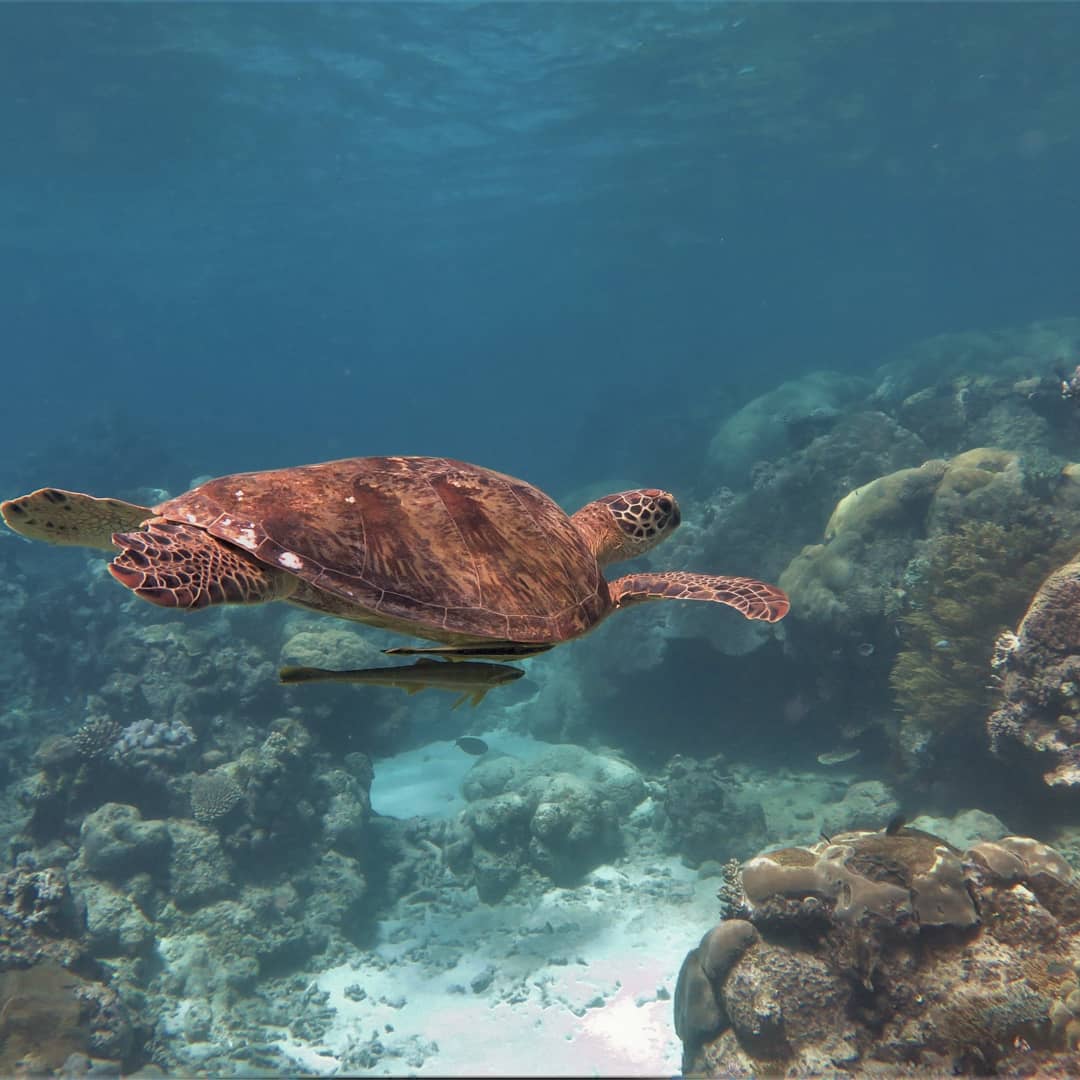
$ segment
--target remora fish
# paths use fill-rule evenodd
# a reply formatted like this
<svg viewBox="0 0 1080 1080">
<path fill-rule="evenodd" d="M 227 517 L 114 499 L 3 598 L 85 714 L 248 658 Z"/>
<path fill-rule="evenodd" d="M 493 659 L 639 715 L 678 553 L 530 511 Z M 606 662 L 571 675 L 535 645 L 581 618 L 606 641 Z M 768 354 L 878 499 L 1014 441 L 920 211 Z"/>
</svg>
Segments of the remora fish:
<svg viewBox="0 0 1080 1080">
<path fill-rule="evenodd" d="M 453 705 L 455 709 L 467 700 L 474 706 L 479 704 L 490 689 L 516 680 L 525 673 L 522 669 L 495 663 L 463 662 L 446 662 L 429 659 L 421 659 L 410 665 L 395 667 L 343 670 L 335 670 L 297 666 L 284 666 L 279 671 L 280 683 L 293 684 L 321 681 L 364 683 L 377 686 L 402 688 L 411 694 L 427 689 L 438 689 L 456 692 L 460 695 Z"/>
</svg>

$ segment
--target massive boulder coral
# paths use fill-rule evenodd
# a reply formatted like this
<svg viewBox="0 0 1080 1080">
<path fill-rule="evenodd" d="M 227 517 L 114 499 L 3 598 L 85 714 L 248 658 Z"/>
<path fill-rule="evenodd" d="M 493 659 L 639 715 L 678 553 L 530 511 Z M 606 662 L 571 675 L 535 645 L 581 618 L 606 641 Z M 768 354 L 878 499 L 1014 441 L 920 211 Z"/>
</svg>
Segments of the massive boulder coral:
<svg viewBox="0 0 1080 1080">
<path fill-rule="evenodd" d="M 1080 525 L 1080 505 L 1074 471 L 1057 465 L 1048 481 L 1040 463 L 1008 450 L 980 448 L 878 478 L 840 499 L 827 524 L 823 543 L 805 547 L 778 579 L 792 599 L 792 614 L 785 624 L 789 652 L 828 670 L 830 665 L 858 665 L 875 679 L 852 680 L 846 670 L 843 682 L 849 693 L 862 693 L 867 711 L 881 708 L 875 697 L 887 671 L 900 714 L 899 724 L 888 728 L 888 737 L 907 769 L 932 767 L 935 761 L 981 746 L 981 726 L 991 703 L 989 668 L 995 633 L 1017 621 L 1042 576 L 1066 555 L 1069 538 Z"/>
<path fill-rule="evenodd" d="M 275 671 L 261 649 L 239 637 L 228 623 L 219 618 L 195 626 L 175 623 L 120 625 L 106 638 L 105 649 L 111 669 L 98 691 L 108 713 L 125 724 L 137 721 L 149 715 L 160 721 L 174 720 L 188 724 L 200 735 L 210 718 L 220 714 L 223 700 L 254 716 L 262 709 L 272 708 L 277 698 Z"/>
<path fill-rule="evenodd" d="M 1007 522 L 1017 520 L 1032 501 L 1025 489 L 1021 455 L 992 448 L 977 448 L 947 460 L 932 459 L 915 468 L 902 469 L 850 490 L 837 504 L 825 526 L 823 543 L 806 546 L 781 575 L 778 583 L 791 596 L 793 624 L 806 623 L 827 627 L 834 635 L 856 641 L 872 640 L 879 635 L 881 619 L 899 610 L 900 590 L 918 542 L 956 527 L 961 521 L 984 520 Z"/>
<path fill-rule="evenodd" d="M 723 422 L 712 439 L 708 451 L 708 458 L 715 480 L 740 487 L 747 478 L 755 461 L 779 457 L 790 448 L 790 432 L 792 424 L 822 423 L 836 419 L 842 409 L 847 408 L 867 390 L 868 384 L 860 378 L 829 371 L 816 371 L 786 382 L 749 402 Z"/>
<path fill-rule="evenodd" d="M 665 846 L 681 855 L 686 864 L 697 867 L 706 860 L 715 859 L 719 846 L 736 858 L 759 849 L 765 840 L 766 823 L 761 804 L 743 807 L 733 805 L 730 767 L 720 755 L 699 762 L 677 754 L 668 764 L 661 781 L 664 789 L 663 809 L 665 822 L 664 833 Z"/>
<path fill-rule="evenodd" d="M 1051 573 L 1035 595 L 1016 633 L 1006 631 L 997 638 L 992 664 L 1001 681 L 1002 703 L 989 717 L 987 723 L 992 749 L 1003 756 L 1019 758 L 1038 765 L 1048 786 L 1074 789 L 1080 787 L 1080 555 Z"/>
<path fill-rule="evenodd" d="M 350 628 L 312 620 L 306 616 L 291 615 L 286 621 L 286 639 L 281 649 L 280 662 L 305 666 L 336 668 L 359 668 L 375 666 L 386 661 L 380 650 L 380 637 L 369 632 L 363 634 Z"/>
<path fill-rule="evenodd" d="M 918 764 L 926 749 L 949 745 L 956 751 L 962 744 L 971 749 L 983 749 L 982 727 L 996 692 L 990 673 L 996 633 L 1015 624 L 1044 574 L 1074 542 L 1069 540 L 1054 542 L 1049 530 L 1021 524 L 1003 526 L 993 522 L 966 522 L 954 532 L 941 533 L 923 546 L 919 573 L 907 595 L 905 611 L 900 618 L 901 646 L 889 677 L 900 713 L 899 744 L 912 765 Z"/>
<path fill-rule="evenodd" d="M 788 848 L 758 856 L 742 866 L 742 909 L 709 932 L 684 960 L 675 994 L 675 1026 L 684 1046 L 683 1071 L 696 1076 L 855 1074 L 886 1070 L 989 1073 L 1019 1046 L 1061 1050 L 1078 1042 L 1080 1026 L 1072 1011 L 1080 953 L 1080 885 L 1062 856 L 1037 841 L 1014 836 L 976 844 L 964 854 L 932 834 L 902 827 L 881 832 L 848 832 L 810 847 Z"/>
<path fill-rule="evenodd" d="M 813 543 L 830 508 L 849 491 L 861 490 L 875 479 L 921 463 L 931 455 L 925 443 L 880 411 L 868 409 L 847 414 L 835 414 L 827 428 L 808 430 L 805 444 L 789 429 L 792 442 L 779 459 L 757 462 L 749 479 L 751 489 L 742 493 L 723 486 L 701 505 L 684 507 L 684 526 L 664 548 L 664 565 L 685 565 L 691 568 L 726 567 L 726 572 L 768 576 L 780 572 L 805 544 Z M 751 623 L 711 619 L 695 605 L 660 606 L 676 637 L 702 636 L 720 651 L 736 655 L 762 643 L 767 634 Z M 710 471 L 711 483 L 719 478 Z"/>
<path fill-rule="evenodd" d="M 87 1074 L 93 1065 L 96 1075 L 119 1075 L 125 1058 L 130 1056 L 133 1044 L 132 1027 L 114 992 L 99 981 L 88 979 L 48 960 L 27 968 L 0 971 L 0 1076 L 69 1076 L 72 1061 L 82 1061 Z"/>
<path fill-rule="evenodd" d="M 0 1075 L 55 1075 L 72 1053 L 108 1060 L 96 1063 L 101 1074 L 116 1074 L 138 1054 L 131 1018 L 115 992 L 96 978 L 103 973 L 88 953 L 89 939 L 65 872 L 57 867 L 35 869 L 27 863 L 0 875 Z"/>
<path fill-rule="evenodd" d="M 81 832 L 82 847 L 81 862 L 88 873 L 110 880 L 123 880 L 138 872 L 164 873 L 167 863 L 170 840 L 168 829 L 163 821 L 144 821 L 135 807 L 120 803 L 106 803 L 85 818 Z"/>
<path fill-rule="evenodd" d="M 464 793 L 470 804 L 461 815 L 467 838 L 456 849 L 451 861 L 457 873 L 471 872 L 482 901 L 497 902 L 517 882 L 523 870 L 538 873 L 560 885 L 573 885 L 587 872 L 618 854 L 623 846 L 620 823 L 647 795 L 643 777 L 628 763 L 569 745 L 557 746 L 528 764 L 510 755 L 489 754 L 471 770 L 464 782 Z"/>
</svg>

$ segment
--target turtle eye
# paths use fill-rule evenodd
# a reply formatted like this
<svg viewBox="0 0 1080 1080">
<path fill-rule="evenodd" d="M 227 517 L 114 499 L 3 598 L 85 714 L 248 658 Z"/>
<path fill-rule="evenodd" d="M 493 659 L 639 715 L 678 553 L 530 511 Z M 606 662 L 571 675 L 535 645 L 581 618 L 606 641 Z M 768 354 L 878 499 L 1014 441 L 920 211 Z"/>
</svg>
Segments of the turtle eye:
<svg viewBox="0 0 1080 1080">
<path fill-rule="evenodd" d="M 666 530 L 671 530 L 677 527 L 681 521 L 680 511 L 677 503 L 674 498 L 668 495 L 663 495 L 655 501 L 660 527 Z"/>
</svg>

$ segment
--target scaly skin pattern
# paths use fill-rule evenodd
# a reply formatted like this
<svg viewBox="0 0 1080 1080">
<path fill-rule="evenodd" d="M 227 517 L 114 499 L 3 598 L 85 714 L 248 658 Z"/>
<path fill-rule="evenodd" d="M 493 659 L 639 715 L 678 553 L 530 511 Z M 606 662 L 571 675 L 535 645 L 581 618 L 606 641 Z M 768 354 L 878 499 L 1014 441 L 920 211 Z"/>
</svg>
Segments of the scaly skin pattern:
<svg viewBox="0 0 1080 1080">
<path fill-rule="evenodd" d="M 122 550 L 109 566 L 112 576 L 140 597 L 160 606 L 193 609 L 224 603 L 251 604 L 286 598 L 296 589 L 297 579 L 293 576 L 261 563 L 235 548 L 217 541 L 200 528 L 153 519 L 139 532 L 114 534 L 113 543 Z"/>
<path fill-rule="evenodd" d="M 750 578 L 717 576 L 683 571 L 669 571 L 628 575 L 610 583 L 609 588 L 614 606 L 618 609 L 644 601 L 663 599 L 712 601 L 733 607 L 748 619 L 777 622 L 789 612 L 790 604 L 787 595 L 775 586 Z"/>
<path fill-rule="evenodd" d="M 677 501 L 670 493 L 657 489 L 633 489 L 601 497 L 583 507 L 571 517 L 571 521 L 581 534 L 601 567 L 644 554 L 669 536 L 681 522 L 681 515 Z"/>
</svg>

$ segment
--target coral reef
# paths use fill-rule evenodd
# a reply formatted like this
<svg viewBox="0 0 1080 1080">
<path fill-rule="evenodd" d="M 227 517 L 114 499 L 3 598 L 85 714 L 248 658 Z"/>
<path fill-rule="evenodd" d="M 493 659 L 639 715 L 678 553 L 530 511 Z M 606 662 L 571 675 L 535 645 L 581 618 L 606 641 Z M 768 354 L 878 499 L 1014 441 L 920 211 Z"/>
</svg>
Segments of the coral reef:
<svg viewBox="0 0 1080 1080">
<path fill-rule="evenodd" d="M 190 726 L 182 720 L 175 718 L 167 721 L 155 720 L 148 717 L 129 724 L 119 732 L 111 748 L 111 753 L 135 768 L 143 767 L 150 763 L 182 756 L 185 750 L 195 744 L 196 736 Z"/>
<path fill-rule="evenodd" d="M 1056 564 L 1069 541 L 1055 541 L 1055 530 L 1022 525 L 1003 525 L 986 521 L 963 523 L 956 532 L 941 533 L 928 542 L 921 553 L 921 574 L 908 595 L 908 609 L 901 618 L 904 642 L 889 676 L 900 712 L 900 745 L 909 753 L 960 728 L 972 734 L 978 732 L 997 692 L 989 678 L 996 634 L 1015 624 L 1048 568 Z"/>
<path fill-rule="evenodd" d="M 50 961 L 43 961 L 31 967 L 0 972 L 0 1073 L 7 1075 L 58 1075 L 71 1058 L 97 1059 L 94 1067 L 99 1074 L 118 1073 L 132 1046 L 132 1031 L 114 993 L 99 982 L 91 981 Z"/>
<path fill-rule="evenodd" d="M 923 555 L 921 542 L 960 529 L 964 523 L 981 522 L 1003 526 L 1024 524 L 1062 531 L 1076 523 L 1070 499 L 1063 493 L 1053 506 L 1046 507 L 1025 489 L 1023 466 L 1017 454 L 982 448 L 964 453 L 949 461 L 931 460 L 914 469 L 904 469 L 850 491 L 835 507 L 825 527 L 825 542 L 805 548 L 781 575 L 779 584 L 790 594 L 797 623 L 827 628 L 831 637 L 856 641 L 881 640 L 883 619 L 900 612 L 904 595 L 921 570 L 924 559 L 912 566 L 913 560 Z"/>
<path fill-rule="evenodd" d="M 630 764 L 568 745 L 556 747 L 528 765 L 508 755 L 488 754 L 471 769 L 463 787 L 469 805 L 462 817 L 470 839 L 456 849 L 451 866 L 458 872 L 471 872 L 481 898 L 490 903 L 501 899 L 527 869 L 564 886 L 579 881 L 586 872 L 618 855 L 623 845 L 620 821 L 640 803 L 647 793 L 643 779 Z"/>
<path fill-rule="evenodd" d="M 683 962 L 675 995 L 675 1025 L 684 1045 L 684 1070 L 688 1075 L 749 1076 L 763 1073 L 855 1075 L 871 1070 L 992 1072 L 1019 1046 L 1065 1050 L 1078 1030 L 1067 1002 L 1076 985 L 1075 966 L 1080 958 L 1080 885 L 1060 855 L 1034 840 L 1012 837 L 977 843 L 964 854 L 929 833 L 903 828 L 886 832 L 850 832 L 811 847 L 782 849 L 754 858 L 743 866 L 744 919 L 729 919 L 708 932 Z"/>
<path fill-rule="evenodd" d="M 22 865 L 0 876 L 0 1075 L 51 1075 L 62 1067 L 72 1053 L 94 1058 L 100 1071 L 116 1073 L 130 1061 L 135 1045 L 133 1022 L 115 990 L 101 981 L 104 973 L 90 957 L 81 914 L 64 871 L 57 867 L 36 869 L 25 858 Z"/>
<path fill-rule="evenodd" d="M 841 413 L 827 430 L 816 433 L 806 445 L 794 447 L 776 461 L 759 463 L 748 490 L 722 489 L 701 504 L 686 503 L 682 528 L 661 550 L 668 563 L 700 568 L 722 566 L 735 573 L 779 574 L 802 549 L 820 536 L 820 522 L 843 495 L 889 473 L 924 462 L 930 454 L 924 442 L 882 412 L 870 409 Z M 763 627 L 705 618 L 692 605 L 670 606 L 660 612 L 671 637 L 701 637 L 721 652 L 736 656 L 758 647 L 770 636 Z"/>
<path fill-rule="evenodd" d="M 71 894 L 66 874 L 58 867 L 35 868 L 24 860 L 22 865 L 0 875 L 0 919 L 3 923 L 2 946 L 0 950 L 0 967 L 21 966 L 46 958 L 70 964 L 79 957 L 78 947 L 57 952 L 56 947 L 77 939 L 79 931 L 79 916 Z"/>
<path fill-rule="evenodd" d="M 821 829 L 827 835 L 856 830 L 873 828 L 881 822 L 890 820 L 899 810 L 899 803 L 894 792 L 880 779 L 855 782 L 847 788 L 840 799 L 824 809 L 821 820 Z"/>
<path fill-rule="evenodd" d="M 80 755 L 87 759 L 104 758 L 112 753 L 122 730 L 120 724 L 107 714 L 97 714 L 89 717 L 73 735 L 75 745 Z"/>
<path fill-rule="evenodd" d="M 992 749 L 1000 755 L 1040 769 L 1046 784 L 1057 788 L 1074 789 L 1080 785 L 1080 559 L 1075 558 L 1050 574 L 1037 590 L 1015 634 L 1008 630 L 997 637 L 992 663 L 1001 688 L 1002 704 L 986 719 Z"/>
<path fill-rule="evenodd" d="M 85 818 L 81 830 L 81 863 L 88 873 L 112 880 L 124 880 L 139 872 L 155 873 L 164 867 L 170 841 L 167 827 L 160 821 L 144 821 L 135 807 L 117 803 L 106 803 Z"/>
<path fill-rule="evenodd" d="M 787 382 L 773 390 L 756 398 L 723 422 L 713 437 L 708 450 L 708 461 L 717 482 L 740 487 L 744 485 L 755 462 L 780 457 L 789 449 L 792 429 L 807 429 L 807 421 L 836 419 L 840 411 L 866 392 L 866 384 L 858 378 L 827 371 L 818 371 Z"/>
<path fill-rule="evenodd" d="M 931 765 L 951 739 L 974 745 L 994 695 L 988 672 L 996 633 L 1016 621 L 1041 577 L 1064 556 L 1068 536 L 1080 524 L 1073 482 L 1061 470 L 1045 492 L 1020 454 L 983 447 L 884 476 L 846 495 L 836 506 L 825 528 L 825 543 L 805 547 L 778 579 L 794 603 L 787 640 L 792 653 L 829 663 L 829 649 L 843 659 L 872 658 L 863 668 L 873 679 L 862 689 L 868 701 L 878 692 L 875 673 L 888 671 L 901 719 L 888 735 L 905 769 Z"/>
<path fill-rule="evenodd" d="M 667 849 L 677 851 L 689 866 L 699 866 L 704 860 L 716 858 L 719 848 L 733 857 L 744 857 L 763 846 L 766 836 L 765 817 L 759 804 L 742 807 L 731 804 L 732 779 L 723 758 L 719 756 L 700 761 L 676 756 L 659 779 L 664 791 L 665 837 Z"/>
<path fill-rule="evenodd" d="M 262 740 L 230 754 L 209 730 L 201 762 L 212 767 L 193 777 L 189 771 L 193 746 L 175 720 L 137 725 L 133 746 L 114 752 L 123 729 L 99 721 L 91 726 L 108 737 L 94 740 L 91 754 L 69 736 L 47 739 L 36 755 L 41 772 L 25 788 L 36 824 L 16 842 L 23 868 L 6 877 L 0 892 L 0 921 L 18 918 L 26 943 L 44 943 L 17 955 L 20 966 L 46 959 L 68 964 L 100 963 L 109 970 L 112 990 L 150 1016 L 149 1024 L 128 1031 L 130 1054 L 140 1060 L 147 1037 L 156 1060 L 178 1072 L 189 1071 L 192 1059 L 171 1046 L 171 1015 L 178 995 L 204 1000 L 209 1027 L 190 1021 L 181 1030 L 227 1040 L 227 1019 L 239 998 L 253 994 L 260 980 L 280 977 L 364 933 L 372 902 L 361 860 L 368 858 L 371 766 L 366 756 L 353 752 L 332 767 L 301 724 L 283 717 Z M 135 781 L 124 785 L 139 801 L 132 805 L 102 801 L 103 791 L 114 777 L 138 778 L 143 772 L 161 781 L 153 798 Z M 106 1057 L 108 1047 L 85 1039 L 68 1051 Z"/>
<path fill-rule="evenodd" d="M 202 824 L 210 824 L 227 815 L 242 799 L 243 791 L 230 772 L 223 768 L 196 776 L 192 782 L 190 795 L 193 815 L 196 821 Z"/>
</svg>

